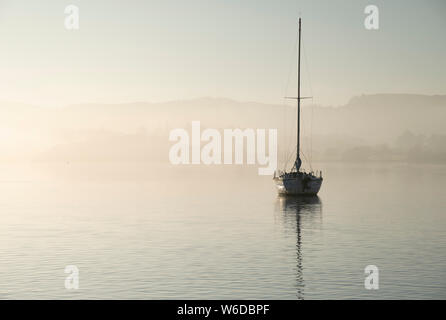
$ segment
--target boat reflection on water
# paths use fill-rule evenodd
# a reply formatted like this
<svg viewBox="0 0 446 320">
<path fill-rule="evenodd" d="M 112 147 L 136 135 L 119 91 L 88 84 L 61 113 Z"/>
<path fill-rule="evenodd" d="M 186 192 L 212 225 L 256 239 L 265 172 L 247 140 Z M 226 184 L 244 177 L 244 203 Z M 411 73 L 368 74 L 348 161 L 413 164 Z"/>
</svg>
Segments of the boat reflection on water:
<svg viewBox="0 0 446 320">
<path fill-rule="evenodd" d="M 297 298 L 301 300 L 304 299 L 304 286 L 305 288 L 303 273 L 304 268 L 303 263 L 303 248 L 302 248 L 304 240 L 302 236 L 303 230 L 311 230 L 320 229 L 322 218 L 322 202 L 318 196 L 278 196 L 277 201 L 276 212 L 284 224 L 286 231 L 291 231 L 295 233 L 297 238 L 296 247 L 297 264 L 296 265 L 296 276 Z"/>
</svg>

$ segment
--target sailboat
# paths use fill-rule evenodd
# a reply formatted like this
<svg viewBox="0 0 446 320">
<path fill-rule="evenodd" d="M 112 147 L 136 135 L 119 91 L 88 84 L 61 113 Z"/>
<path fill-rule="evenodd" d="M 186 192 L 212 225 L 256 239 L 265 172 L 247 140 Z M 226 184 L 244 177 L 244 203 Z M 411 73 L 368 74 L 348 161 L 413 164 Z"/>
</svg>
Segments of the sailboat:
<svg viewBox="0 0 446 320">
<path fill-rule="evenodd" d="M 284 172 L 274 173 L 273 179 L 276 185 L 279 194 L 284 195 L 316 195 L 319 191 L 323 180 L 321 171 L 318 176 L 311 172 L 306 172 L 301 169 L 302 162 L 300 156 L 301 151 L 300 144 L 300 117 L 301 109 L 300 111 L 301 100 L 305 98 L 300 96 L 300 67 L 301 35 L 301 18 L 299 18 L 298 54 L 297 91 L 297 97 L 286 97 L 297 100 L 297 146 L 296 159 L 293 166 L 289 172 Z"/>
</svg>

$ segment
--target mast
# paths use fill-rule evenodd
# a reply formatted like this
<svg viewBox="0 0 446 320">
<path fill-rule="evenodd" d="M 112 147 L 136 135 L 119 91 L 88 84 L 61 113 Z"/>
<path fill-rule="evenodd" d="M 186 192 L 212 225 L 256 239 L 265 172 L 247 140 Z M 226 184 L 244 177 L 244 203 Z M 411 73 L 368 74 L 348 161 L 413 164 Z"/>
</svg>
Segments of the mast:
<svg viewBox="0 0 446 320">
<path fill-rule="evenodd" d="M 299 27 L 298 58 L 298 67 L 297 82 L 298 86 L 297 107 L 297 152 L 295 165 L 296 167 L 296 171 L 298 172 L 300 168 L 301 164 L 300 153 L 300 103 L 301 99 L 300 94 L 300 60 L 301 38 L 301 18 L 299 18 Z"/>
</svg>

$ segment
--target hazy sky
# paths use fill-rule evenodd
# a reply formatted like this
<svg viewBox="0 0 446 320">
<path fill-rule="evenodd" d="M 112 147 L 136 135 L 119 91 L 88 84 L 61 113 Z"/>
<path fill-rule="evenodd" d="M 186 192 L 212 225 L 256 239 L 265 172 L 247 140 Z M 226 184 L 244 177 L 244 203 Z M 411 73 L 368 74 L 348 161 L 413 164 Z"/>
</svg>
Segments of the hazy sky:
<svg viewBox="0 0 446 320">
<path fill-rule="evenodd" d="M 209 96 L 274 103 L 281 103 L 285 92 L 289 71 L 293 71 L 287 94 L 293 94 L 295 89 L 295 46 L 299 12 L 303 19 L 303 38 L 307 64 L 303 55 L 303 64 L 309 68 L 303 72 L 303 95 L 315 95 L 315 103 L 330 105 L 344 104 L 352 95 L 387 92 L 436 94 L 446 94 L 446 1 L 372 0 L 303 1 L 293 0 L 240 0 L 124 1 L 76 0 L 0 1 L 0 100 L 17 101 L 38 104 L 66 104 L 84 102 L 164 101 Z M 64 8 L 72 3 L 80 8 L 80 30 L 66 31 L 64 24 Z M 378 5 L 380 15 L 380 29 L 371 31 L 364 28 L 364 7 L 369 4 Z M 308 84 L 311 77 L 312 90 Z"/>
</svg>

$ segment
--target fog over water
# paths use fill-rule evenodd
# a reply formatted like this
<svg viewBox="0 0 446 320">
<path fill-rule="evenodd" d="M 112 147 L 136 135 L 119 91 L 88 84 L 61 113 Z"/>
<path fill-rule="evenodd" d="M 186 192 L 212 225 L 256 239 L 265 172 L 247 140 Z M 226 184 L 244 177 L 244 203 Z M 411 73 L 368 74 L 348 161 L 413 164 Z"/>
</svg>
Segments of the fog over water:
<svg viewBox="0 0 446 320">
<path fill-rule="evenodd" d="M 314 165 L 324 171 L 325 180 L 318 198 L 278 198 L 271 178 L 257 175 L 255 168 L 221 167 L 178 167 L 140 163 L 52 163 L 48 164 L 2 164 L 0 186 L 0 294 L 2 298 L 136 298 L 198 298 L 227 298 L 328 299 L 357 298 L 379 299 L 418 298 L 446 298 L 445 266 L 446 260 L 446 218 L 444 214 L 446 167 L 442 165 L 414 164 L 362 164 L 318 163 Z M 377 265 L 380 273 L 379 290 L 364 290 L 364 268 L 368 265 Z M 77 265 L 80 273 L 80 290 L 65 290 L 65 265 Z"/>
<path fill-rule="evenodd" d="M 203 128 L 277 128 L 279 133 L 279 167 L 283 168 L 285 155 L 291 156 L 295 142 L 295 107 L 291 105 L 269 105 L 211 98 L 156 104 L 139 103 L 124 105 L 84 105 L 55 108 L 1 103 L 0 203 L 0 298 L 138 298 L 236 298 L 319 299 L 365 298 L 369 299 L 446 298 L 446 218 L 444 211 L 446 169 L 445 160 L 445 96 L 375 95 L 353 98 L 348 105 L 335 108 L 306 105 L 303 110 L 304 153 L 306 169 L 323 170 L 324 181 L 318 199 L 278 198 L 271 176 L 258 176 L 257 165 L 171 165 L 168 160 L 170 129 L 178 128 L 190 129 L 191 121 L 200 120 Z M 379 269 L 379 290 L 365 290 L 364 285 L 364 267 L 375 264 Z M 76 264 L 80 273 L 80 290 L 66 290 L 64 267 Z"/>
</svg>

